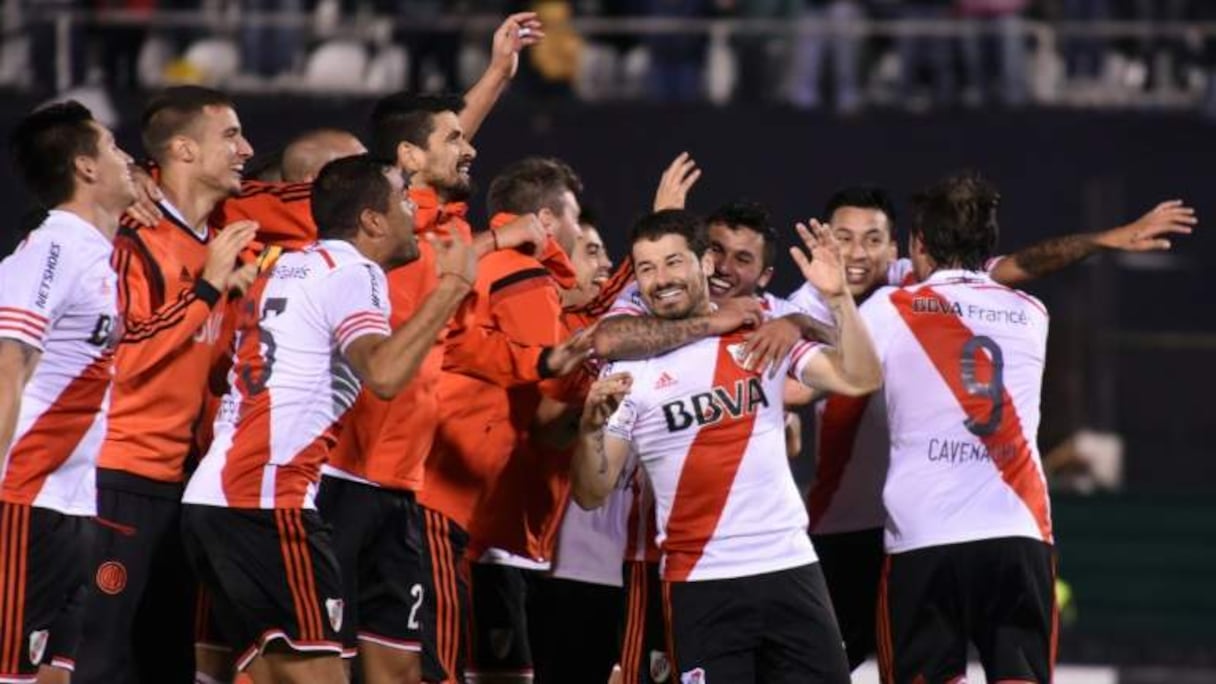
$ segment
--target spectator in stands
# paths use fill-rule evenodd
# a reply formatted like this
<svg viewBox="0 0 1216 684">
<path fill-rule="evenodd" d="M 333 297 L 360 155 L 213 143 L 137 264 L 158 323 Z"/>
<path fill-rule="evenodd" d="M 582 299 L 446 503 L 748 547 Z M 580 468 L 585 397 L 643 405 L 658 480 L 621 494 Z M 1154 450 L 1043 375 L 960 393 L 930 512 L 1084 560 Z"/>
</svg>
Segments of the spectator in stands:
<svg viewBox="0 0 1216 684">
<path fill-rule="evenodd" d="M 1097 80 L 1101 75 L 1104 60 L 1108 46 L 1107 41 L 1096 37 L 1078 37 L 1066 38 L 1063 43 L 1068 79 Z M 1111 19 L 1111 0 L 1062 0 L 1062 18 L 1066 21 L 1103 21 Z"/>
<path fill-rule="evenodd" d="M 701 96 L 707 45 L 705 36 L 700 34 L 677 33 L 651 36 L 647 39 L 651 58 L 651 77 L 653 99 L 663 101 L 692 101 Z M 655 17 L 700 18 L 708 16 L 711 8 L 707 0 L 643 0 L 646 15 Z"/>
<path fill-rule="evenodd" d="M 460 31 L 427 29 L 421 30 L 399 29 L 397 39 L 404 43 L 409 53 L 409 72 L 408 89 L 420 91 L 464 91 L 464 86 L 459 77 L 459 55 L 461 44 Z M 378 0 L 378 11 L 401 18 L 407 18 L 412 25 L 424 27 L 435 20 L 447 16 L 458 16 L 471 9 L 465 1 L 447 2 L 440 0 Z M 442 84 L 427 82 L 429 74 L 434 74 L 442 80 Z"/>
<path fill-rule="evenodd" d="M 242 71 L 270 78 L 289 71 L 294 67 L 302 46 L 300 38 L 303 34 L 302 27 L 268 23 L 267 24 L 247 16 L 242 33 Z M 275 14 L 282 16 L 302 15 L 302 0 L 243 0 L 242 8 L 245 12 L 258 15 Z M 265 17 L 274 21 L 276 17 Z"/>
<path fill-rule="evenodd" d="M 1029 5 L 1029 0 L 957 0 L 958 13 L 973 30 L 967 31 L 961 41 L 964 68 L 967 83 L 963 101 L 970 105 L 979 105 L 993 96 L 988 87 L 994 70 L 999 72 L 1000 97 L 1006 105 L 1019 106 L 1026 103 L 1028 94 L 1027 71 L 1027 42 L 1022 17 Z M 991 69 L 987 57 L 995 53 L 996 70 Z"/>
<path fill-rule="evenodd" d="M 821 82 L 824 51 L 829 49 L 832 67 L 836 110 L 845 113 L 856 111 L 862 104 L 859 81 L 862 40 L 861 34 L 851 34 L 850 30 L 864 19 L 864 10 L 859 0 L 802 0 L 801 24 L 824 22 L 831 32 L 828 36 L 807 34 L 797 36 L 791 56 L 788 90 L 790 100 L 795 106 L 808 109 L 817 108 L 821 102 Z"/>
<path fill-rule="evenodd" d="M 567 98 L 573 95 L 575 82 L 578 77 L 584 43 L 582 38 L 574 29 L 571 23 L 573 8 L 569 0 L 537 0 L 528 8 L 536 13 L 544 27 L 545 39 L 530 50 L 520 64 L 520 88 L 531 95 L 550 98 Z"/>
<path fill-rule="evenodd" d="M 954 103 L 956 96 L 956 86 L 954 54 L 956 41 L 950 38 L 928 37 L 907 34 L 898 37 L 897 46 L 901 65 L 899 90 L 900 102 L 905 106 L 919 108 L 921 98 L 918 94 L 917 80 L 918 72 L 923 66 L 929 66 L 932 73 L 930 104 L 944 106 Z M 953 11 L 953 0 L 907 0 L 893 7 L 896 16 L 903 19 L 927 21 L 942 21 L 951 18 Z"/>
<path fill-rule="evenodd" d="M 138 62 L 140 51 L 148 34 L 148 27 L 138 24 L 95 24 L 92 29 L 92 42 L 96 46 L 107 85 L 113 90 L 134 90 L 139 87 Z M 149 15 L 156 9 L 157 0 L 92 0 L 93 7 L 98 11 L 113 10 Z"/>
<path fill-rule="evenodd" d="M 732 40 L 738 67 L 734 96 L 739 102 L 755 102 L 776 99 L 779 93 L 781 69 L 774 55 L 785 47 L 786 37 L 767 33 L 742 32 L 733 34 Z M 801 0 L 715 0 L 715 10 L 720 15 L 745 19 L 763 19 L 791 21 L 799 14 Z"/>
</svg>

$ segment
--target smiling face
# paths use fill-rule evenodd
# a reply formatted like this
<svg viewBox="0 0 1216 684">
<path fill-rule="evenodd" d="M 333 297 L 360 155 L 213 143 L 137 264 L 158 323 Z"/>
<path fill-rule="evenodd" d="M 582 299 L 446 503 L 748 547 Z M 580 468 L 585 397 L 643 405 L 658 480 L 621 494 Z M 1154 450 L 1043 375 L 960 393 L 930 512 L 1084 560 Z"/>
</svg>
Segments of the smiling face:
<svg viewBox="0 0 1216 684">
<path fill-rule="evenodd" d="M 892 237 L 890 219 L 884 212 L 878 209 L 843 206 L 835 210 L 830 218 L 830 227 L 840 246 L 845 265 L 847 285 L 855 298 L 863 298 L 875 289 L 886 284 L 889 267 L 897 257 L 897 246 Z"/>
<path fill-rule="evenodd" d="M 714 301 L 732 297 L 753 296 L 768 283 L 772 275 L 772 269 L 764 264 L 765 239 L 762 234 L 744 226 L 732 228 L 722 223 L 713 223 L 708 227 L 709 253 L 713 259 L 713 274 L 709 279 L 709 292 Z"/>
<path fill-rule="evenodd" d="M 640 239 L 633 243 L 632 253 L 639 290 L 648 307 L 656 316 L 667 319 L 682 319 L 707 311 L 709 302 L 707 274 L 713 267 L 712 258 L 708 253 L 699 259 L 682 235 L 670 233 L 653 240 Z"/>
<path fill-rule="evenodd" d="M 581 303 L 588 302 L 594 298 L 611 275 L 612 264 L 597 229 L 589 225 L 584 225 L 580 230 L 580 235 L 570 255 L 570 259 L 576 275 L 577 301 Z"/>
<path fill-rule="evenodd" d="M 476 156 L 476 151 L 466 138 L 458 117 L 454 111 L 444 111 L 433 115 L 433 129 L 427 139 L 426 150 L 418 149 L 414 182 L 431 187 L 447 201 L 462 201 L 472 194 L 471 165 Z"/>
<path fill-rule="evenodd" d="M 188 136 L 193 142 L 196 149 L 199 180 L 210 187 L 228 194 L 239 193 L 244 164 L 253 155 L 253 150 L 243 134 L 240 121 L 234 109 L 228 106 L 210 105 L 205 107 L 194 123 Z"/>
</svg>

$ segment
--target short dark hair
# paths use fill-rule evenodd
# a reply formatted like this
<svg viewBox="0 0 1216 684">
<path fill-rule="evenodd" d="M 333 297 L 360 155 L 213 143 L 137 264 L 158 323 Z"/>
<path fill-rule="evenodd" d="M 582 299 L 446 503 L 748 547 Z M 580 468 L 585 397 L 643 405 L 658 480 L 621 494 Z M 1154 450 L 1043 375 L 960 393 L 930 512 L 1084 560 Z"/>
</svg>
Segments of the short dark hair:
<svg viewBox="0 0 1216 684">
<path fill-rule="evenodd" d="M 403 91 L 386 96 L 377 101 L 372 112 L 369 150 L 372 155 L 383 161 L 395 163 L 397 158 L 397 149 L 401 142 L 408 142 L 425 149 L 429 137 L 434 129 L 434 118 L 436 114 L 448 111 L 458 114 L 463 111 L 465 104 L 463 96 L 456 94 L 423 94 Z"/>
<path fill-rule="evenodd" d="M 708 248 L 708 240 L 705 222 L 697 215 L 682 209 L 665 209 L 644 216 L 635 223 L 630 234 L 630 246 L 642 240 L 656 241 L 669 234 L 681 235 L 685 239 L 691 251 L 699 258 L 703 256 Z"/>
<path fill-rule="evenodd" d="M 870 185 L 858 185 L 843 188 L 835 192 L 828 200 L 823 213 L 823 221 L 829 221 L 836 210 L 842 207 L 850 207 L 876 210 L 886 214 L 889 230 L 893 238 L 896 218 L 894 204 L 891 197 L 887 191 L 881 187 Z"/>
<path fill-rule="evenodd" d="M 385 173 L 396 166 L 387 164 L 366 154 L 335 159 L 322 168 L 313 182 L 311 200 L 312 215 L 321 238 L 345 238 L 353 235 L 357 232 L 362 212 L 366 209 L 384 213 L 388 211 L 392 187 Z"/>
<path fill-rule="evenodd" d="M 141 129 L 142 141 L 146 154 L 158 162 L 162 161 L 166 146 L 173 137 L 179 135 L 196 121 L 207 106 L 234 107 L 232 99 L 222 91 L 195 85 L 184 85 L 165 88 L 154 95 L 146 105 L 141 117 Z"/>
<path fill-rule="evenodd" d="M 919 237 L 928 253 L 940 267 L 955 266 L 970 270 L 982 270 L 985 263 L 995 252 L 998 235 L 997 208 L 1000 196 L 995 187 L 977 173 L 968 171 L 943 179 L 913 197 L 913 221 L 912 232 Z"/>
<path fill-rule="evenodd" d="M 721 224 L 732 230 L 736 230 L 741 227 L 749 229 L 761 235 L 764 241 L 762 257 L 764 269 L 772 267 L 776 262 L 779 234 L 772 225 L 770 212 L 762 204 L 746 201 L 734 201 L 719 207 L 706 220 L 707 225 Z"/>
<path fill-rule="evenodd" d="M 488 211 L 492 215 L 503 213 L 522 214 L 536 212 L 545 207 L 555 212 L 560 211 L 560 197 L 567 190 L 577 195 L 583 191 L 582 181 L 569 165 L 555 158 L 529 157 L 513 163 L 497 175 L 490 184 L 487 200 Z"/>
<path fill-rule="evenodd" d="M 20 121 L 10 136 L 10 147 L 17 172 L 43 209 L 49 209 L 70 200 L 75 191 L 75 159 L 80 156 L 97 157 L 99 153 L 99 133 L 91 111 L 74 99 L 49 105 L 34 111 Z"/>
</svg>

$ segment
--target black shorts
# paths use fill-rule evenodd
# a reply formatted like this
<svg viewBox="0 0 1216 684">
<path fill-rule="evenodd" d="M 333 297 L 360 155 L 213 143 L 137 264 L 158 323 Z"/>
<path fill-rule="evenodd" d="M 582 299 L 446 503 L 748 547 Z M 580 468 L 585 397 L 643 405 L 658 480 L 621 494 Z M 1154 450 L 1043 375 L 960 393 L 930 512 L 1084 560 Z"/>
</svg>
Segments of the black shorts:
<svg viewBox="0 0 1216 684">
<path fill-rule="evenodd" d="M 849 683 L 850 675 L 841 638 L 820 567 L 816 563 L 796 568 L 741 578 L 663 583 L 677 680 L 683 683 L 722 682 L 741 684 L 760 682 L 766 684 Z"/>
<path fill-rule="evenodd" d="M 530 676 L 533 672 L 532 652 L 528 637 L 528 618 L 527 603 L 529 591 L 529 571 L 505 565 L 475 562 L 471 564 L 472 621 L 469 675 Z"/>
<path fill-rule="evenodd" d="M 79 684 L 104 684 L 133 681 L 184 681 L 194 676 L 192 622 L 195 584 L 181 544 L 181 484 L 160 482 L 116 470 L 97 470 L 98 508 L 95 530 L 96 539 L 90 566 L 92 589 L 86 601 L 78 667 L 72 679 Z"/>
<path fill-rule="evenodd" d="M 598 683 L 607 681 L 620 653 L 618 629 L 623 616 L 624 594 L 623 588 L 550 577 L 534 572 L 530 577 L 528 599 L 528 629 L 536 684 L 558 684 L 584 681 Z"/>
<path fill-rule="evenodd" d="M 663 594 L 659 571 L 659 564 L 640 561 L 626 561 L 623 570 L 625 584 L 626 600 L 620 660 L 623 672 L 622 684 L 664 684 L 674 681 L 668 650 L 667 630 L 663 612 Z"/>
<path fill-rule="evenodd" d="M 1000 538 L 925 548 L 890 555 L 885 566 L 879 595 L 878 654 L 885 682 L 946 681 L 965 673 L 968 641 L 976 646 L 988 681 L 1011 680 L 1049 682 L 1054 664 L 1056 621 L 1054 597 L 1054 553 L 1050 545 L 1028 538 Z"/>
<path fill-rule="evenodd" d="M 184 545 L 198 577 L 208 592 L 215 621 L 227 646 L 235 651 L 237 670 L 244 670 L 255 657 L 265 651 L 342 655 L 339 633 L 343 622 L 344 603 L 338 565 L 332 550 L 330 531 L 315 511 L 296 509 L 241 509 L 185 504 L 182 511 Z"/>
<path fill-rule="evenodd" d="M 423 529 L 425 545 L 423 580 L 430 583 L 425 587 L 420 619 L 422 626 L 422 681 L 429 682 L 463 681 L 466 659 L 466 636 L 469 631 L 469 564 L 465 556 L 469 539 L 468 534 L 458 525 L 442 514 L 420 506 L 423 514 Z"/>
<path fill-rule="evenodd" d="M 845 642 L 850 669 L 855 669 L 875 652 L 875 632 L 877 597 L 884 559 L 883 527 L 846 533 L 813 535 L 812 540 L 821 565 L 841 632 Z"/>
<path fill-rule="evenodd" d="M 40 666 L 47 665 L 74 671 L 80 634 L 83 605 L 88 589 L 87 568 L 92 542 L 92 521 L 89 517 L 68 515 L 31 505 L 0 502 L 0 626 L 0 679 L 33 682 Z"/>
<path fill-rule="evenodd" d="M 386 489 L 329 476 L 323 477 L 316 501 L 319 513 L 334 530 L 334 549 L 342 574 L 346 615 L 341 632 L 344 646 L 352 650 L 362 641 L 411 652 L 420 652 L 422 640 L 420 614 L 425 592 L 422 576 L 423 557 L 421 512 L 412 492 Z"/>
</svg>

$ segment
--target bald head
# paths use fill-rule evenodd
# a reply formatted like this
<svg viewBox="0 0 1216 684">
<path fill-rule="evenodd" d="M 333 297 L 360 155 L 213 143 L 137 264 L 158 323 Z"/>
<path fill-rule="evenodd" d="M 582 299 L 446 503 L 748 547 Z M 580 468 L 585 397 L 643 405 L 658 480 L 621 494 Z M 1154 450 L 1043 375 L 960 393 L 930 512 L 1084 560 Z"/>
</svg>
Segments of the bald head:
<svg viewBox="0 0 1216 684">
<path fill-rule="evenodd" d="M 334 129 L 320 129 L 303 134 L 290 143 L 283 151 L 281 167 L 283 180 L 287 182 L 311 182 L 325 165 L 335 159 L 366 153 L 366 148 L 355 136 L 345 131 Z"/>
</svg>

